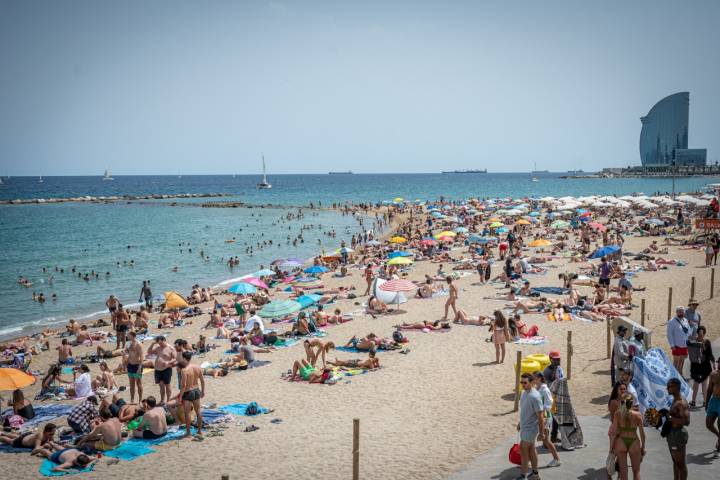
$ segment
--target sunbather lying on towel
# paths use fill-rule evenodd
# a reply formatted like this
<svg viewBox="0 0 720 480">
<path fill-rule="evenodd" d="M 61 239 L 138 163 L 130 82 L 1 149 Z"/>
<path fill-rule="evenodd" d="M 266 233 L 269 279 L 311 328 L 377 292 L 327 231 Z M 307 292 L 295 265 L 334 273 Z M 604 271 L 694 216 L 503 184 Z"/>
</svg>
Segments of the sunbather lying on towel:
<svg viewBox="0 0 720 480">
<path fill-rule="evenodd" d="M 370 350 L 368 353 L 368 357 L 366 360 L 354 359 L 343 361 L 339 360 L 336 358 L 334 362 L 327 362 L 331 365 L 343 367 L 355 368 L 368 369 L 375 369 L 380 367 L 380 363 L 378 357 L 377 359 L 375 350 Z"/>
<path fill-rule="evenodd" d="M 359 339 L 354 335 L 344 346 L 352 347 L 358 350 L 365 351 L 376 349 L 382 340 L 373 333 L 369 333 L 368 335 Z"/>
<path fill-rule="evenodd" d="M 482 326 L 489 325 L 491 321 L 490 317 L 487 317 L 483 315 L 479 315 L 478 319 L 474 319 L 470 318 L 468 314 L 463 310 L 459 309 L 453 321 L 454 323 L 466 325 L 471 325 Z"/>
<path fill-rule="evenodd" d="M 450 322 L 440 322 L 440 320 L 435 320 L 437 321 L 431 322 L 426 321 L 422 322 L 409 324 L 408 323 L 404 323 L 400 325 L 396 325 L 395 328 L 402 330 L 426 330 L 424 329 L 433 330 L 437 330 L 450 329 L 451 327 Z"/>
<path fill-rule="evenodd" d="M 325 368 L 319 371 L 319 370 L 304 359 L 294 362 L 290 379 L 290 381 L 295 381 L 299 375 L 302 379 L 311 383 L 322 383 L 331 377 L 331 368 Z"/>
</svg>

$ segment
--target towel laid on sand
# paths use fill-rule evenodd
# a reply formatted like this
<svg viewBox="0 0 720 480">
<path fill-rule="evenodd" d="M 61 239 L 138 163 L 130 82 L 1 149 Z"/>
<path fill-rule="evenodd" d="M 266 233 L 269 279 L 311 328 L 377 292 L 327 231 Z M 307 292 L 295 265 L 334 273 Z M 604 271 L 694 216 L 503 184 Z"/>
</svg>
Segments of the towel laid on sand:
<svg viewBox="0 0 720 480">
<path fill-rule="evenodd" d="M 569 289 L 558 287 L 535 287 L 531 288 L 531 292 L 538 293 L 561 295 L 567 294 L 571 293 Z"/>
<path fill-rule="evenodd" d="M 33 428 L 42 423 L 55 420 L 68 414 L 74 407 L 74 405 L 60 404 L 52 404 L 48 405 L 42 405 L 34 406 L 36 416 L 32 419 L 25 421 L 21 430 L 25 430 L 29 428 Z M 12 411 L 9 409 L 2 414 L 4 414 Z"/>
<path fill-rule="evenodd" d="M 74 469 L 69 472 L 55 472 L 51 470 L 58 466 L 48 459 L 44 459 L 39 469 L 40 474 L 50 477 L 68 475 L 80 473 L 86 473 L 92 471 L 95 465 L 92 465 L 84 469 Z"/>
<path fill-rule="evenodd" d="M 520 338 L 512 342 L 516 344 L 527 345 L 539 345 L 543 344 L 547 342 L 548 338 L 547 336 L 536 336 L 528 338 Z"/>
<path fill-rule="evenodd" d="M 224 413 L 243 416 L 247 416 L 246 410 L 250 404 L 237 403 L 219 407 L 217 410 Z M 259 406 L 258 407 L 258 412 L 261 414 L 268 413 L 269 409 Z"/>
</svg>

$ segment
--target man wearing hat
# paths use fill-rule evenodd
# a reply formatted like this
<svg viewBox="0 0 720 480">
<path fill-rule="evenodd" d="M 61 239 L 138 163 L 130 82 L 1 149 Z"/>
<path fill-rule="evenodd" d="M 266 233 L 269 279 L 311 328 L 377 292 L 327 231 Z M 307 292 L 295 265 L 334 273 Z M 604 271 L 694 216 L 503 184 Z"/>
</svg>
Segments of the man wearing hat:
<svg viewBox="0 0 720 480">
<path fill-rule="evenodd" d="M 543 372 L 543 376 L 547 384 L 551 385 L 555 380 L 564 378 L 564 373 L 560 365 L 561 361 L 560 351 L 554 350 L 549 352 L 550 365 L 545 368 Z M 559 425 L 553 416 L 552 422 L 551 435 L 551 441 L 553 442 L 557 441 Z"/>
<path fill-rule="evenodd" d="M 676 309 L 676 315 L 668 322 L 666 331 L 667 333 L 667 339 L 670 346 L 673 359 L 673 364 L 680 376 L 682 375 L 684 363 L 688 355 L 687 341 L 690 334 L 690 327 L 685 316 L 685 308 L 679 305 Z"/>
<path fill-rule="evenodd" d="M 628 330 L 626 326 L 621 324 L 616 328 L 616 334 L 613 346 L 613 350 L 612 361 L 613 365 L 611 379 L 612 384 L 614 385 L 616 381 L 620 381 L 624 370 L 630 368 L 630 359 L 628 342 L 625 337 Z"/>
<path fill-rule="evenodd" d="M 697 334 L 697 330 L 701 323 L 701 317 L 700 313 L 696 310 L 700 303 L 692 297 L 688 302 L 688 306 L 685 310 L 685 318 L 686 318 L 690 328 L 690 333 L 689 338 L 693 339 Z"/>
</svg>

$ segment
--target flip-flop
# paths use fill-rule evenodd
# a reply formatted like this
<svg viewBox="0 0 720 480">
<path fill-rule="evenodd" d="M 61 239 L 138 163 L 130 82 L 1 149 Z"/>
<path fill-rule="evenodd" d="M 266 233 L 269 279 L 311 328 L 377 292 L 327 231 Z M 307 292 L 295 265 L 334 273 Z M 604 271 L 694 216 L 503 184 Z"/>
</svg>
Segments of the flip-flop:
<svg viewBox="0 0 720 480">
<path fill-rule="evenodd" d="M 200 436 L 194 436 L 192 440 L 198 442 L 202 442 L 206 439 L 204 437 Z"/>
</svg>

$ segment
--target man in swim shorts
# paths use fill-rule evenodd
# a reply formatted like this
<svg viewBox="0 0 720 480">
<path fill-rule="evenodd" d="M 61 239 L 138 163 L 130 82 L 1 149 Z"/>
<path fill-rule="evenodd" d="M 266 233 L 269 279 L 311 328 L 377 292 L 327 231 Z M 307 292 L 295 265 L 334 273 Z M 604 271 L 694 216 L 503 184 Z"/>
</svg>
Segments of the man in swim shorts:
<svg viewBox="0 0 720 480">
<path fill-rule="evenodd" d="M 673 397 L 673 402 L 668 415 L 667 421 L 671 422 L 671 427 L 669 432 L 666 437 L 673 464 L 674 480 L 687 480 L 688 476 L 686 461 L 686 447 L 689 437 L 687 429 L 685 427 L 690 424 L 690 413 L 689 406 L 686 400 L 682 397 L 680 380 L 676 378 L 671 378 L 667 384 L 667 393 Z"/>
<path fill-rule="evenodd" d="M 93 456 L 89 456 L 77 449 L 73 448 L 62 448 L 54 447 L 51 451 L 43 452 L 49 460 L 58 465 L 51 470 L 54 472 L 72 472 L 71 468 L 84 469 L 95 463 L 98 459 Z"/>
<path fill-rule="evenodd" d="M 129 381 L 130 397 L 130 403 L 134 403 L 136 389 L 138 395 L 138 399 L 142 399 L 143 395 L 142 376 L 143 368 L 144 352 L 141 344 L 137 341 L 136 332 L 130 331 L 128 335 L 130 342 L 127 348 L 127 369 Z"/>
<path fill-rule="evenodd" d="M 200 404 L 200 399 L 204 397 L 205 389 L 205 382 L 202 369 L 197 365 L 190 363 L 192 358 L 192 352 L 186 351 L 182 353 L 181 373 L 181 388 L 179 396 L 182 400 L 186 426 L 185 439 L 191 436 L 190 424 L 191 422 L 191 411 L 194 410 L 197 418 L 197 437 L 202 438 L 202 430 L 203 422 Z"/>
<path fill-rule="evenodd" d="M 170 399 L 171 395 L 172 368 L 176 362 L 176 352 L 174 348 L 167 343 L 164 336 L 158 336 L 148 350 L 148 355 L 155 355 L 156 357 L 154 364 L 154 373 L 155 383 L 160 387 L 160 398 L 161 404 Z"/>
<path fill-rule="evenodd" d="M 717 437 L 714 454 L 715 458 L 720 458 L 720 423 L 718 420 L 720 417 L 720 368 L 713 371 L 709 377 L 709 383 L 707 391 L 709 399 L 705 398 L 706 422 L 706 428 Z"/>
</svg>

